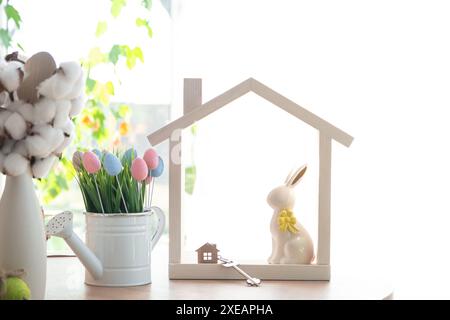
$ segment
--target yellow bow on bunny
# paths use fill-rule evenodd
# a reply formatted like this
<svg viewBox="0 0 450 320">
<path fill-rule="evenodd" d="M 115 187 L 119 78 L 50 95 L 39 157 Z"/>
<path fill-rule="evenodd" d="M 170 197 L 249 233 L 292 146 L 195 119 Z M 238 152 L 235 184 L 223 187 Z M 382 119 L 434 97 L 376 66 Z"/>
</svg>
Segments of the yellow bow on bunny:
<svg viewBox="0 0 450 320">
<path fill-rule="evenodd" d="M 291 210 L 287 209 L 281 209 L 278 218 L 278 222 L 280 231 L 286 232 L 288 231 L 292 233 L 298 233 L 299 231 L 297 227 L 296 226 L 296 218 Z"/>
</svg>

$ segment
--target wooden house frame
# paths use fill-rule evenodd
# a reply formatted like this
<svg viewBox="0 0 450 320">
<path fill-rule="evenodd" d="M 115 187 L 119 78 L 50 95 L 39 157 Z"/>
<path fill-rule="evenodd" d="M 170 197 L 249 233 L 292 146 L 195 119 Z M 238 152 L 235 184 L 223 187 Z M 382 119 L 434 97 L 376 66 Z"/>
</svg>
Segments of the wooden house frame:
<svg viewBox="0 0 450 320">
<path fill-rule="evenodd" d="M 169 138 L 169 278 L 174 279 L 240 279 L 240 275 L 217 264 L 203 264 L 185 263 L 181 261 L 183 242 L 183 220 L 182 214 L 183 180 L 181 154 L 182 130 L 216 111 L 249 92 L 253 92 L 264 99 L 318 130 L 319 156 L 318 225 L 318 239 L 316 257 L 316 263 L 309 265 L 244 264 L 240 266 L 250 274 L 261 279 L 274 280 L 330 280 L 330 212 L 332 139 L 347 147 L 351 145 L 353 137 L 253 78 L 249 78 L 207 102 L 202 103 L 202 79 L 184 79 L 184 115 L 149 135 L 148 139 L 154 147 Z"/>
</svg>

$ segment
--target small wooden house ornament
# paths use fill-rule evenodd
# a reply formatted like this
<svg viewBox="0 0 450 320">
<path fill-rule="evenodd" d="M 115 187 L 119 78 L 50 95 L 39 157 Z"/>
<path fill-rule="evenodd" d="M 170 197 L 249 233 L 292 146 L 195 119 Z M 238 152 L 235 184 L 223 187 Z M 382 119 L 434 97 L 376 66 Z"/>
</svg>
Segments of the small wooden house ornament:
<svg viewBox="0 0 450 320">
<path fill-rule="evenodd" d="M 216 264 L 218 261 L 218 252 L 221 251 L 217 249 L 216 244 L 206 243 L 200 247 L 196 250 L 198 257 L 198 263 L 205 263 Z"/>
<path fill-rule="evenodd" d="M 182 211 L 182 156 L 181 152 L 182 130 L 220 109 L 233 101 L 250 92 L 254 93 L 307 124 L 318 131 L 319 163 L 318 214 L 318 239 L 315 263 L 306 265 L 288 264 L 240 264 L 243 270 L 261 279 L 272 280 L 330 280 L 330 215 L 332 139 L 349 148 L 353 140 L 352 136 L 253 78 L 249 78 L 207 102 L 202 103 L 202 79 L 184 79 L 184 115 L 149 135 L 148 139 L 154 147 L 164 141 L 169 139 L 169 152 L 170 156 L 169 167 L 169 273 L 170 279 L 240 279 L 240 275 L 228 269 L 224 270 L 219 264 L 205 263 L 185 263 L 181 258 L 184 243 Z"/>
</svg>

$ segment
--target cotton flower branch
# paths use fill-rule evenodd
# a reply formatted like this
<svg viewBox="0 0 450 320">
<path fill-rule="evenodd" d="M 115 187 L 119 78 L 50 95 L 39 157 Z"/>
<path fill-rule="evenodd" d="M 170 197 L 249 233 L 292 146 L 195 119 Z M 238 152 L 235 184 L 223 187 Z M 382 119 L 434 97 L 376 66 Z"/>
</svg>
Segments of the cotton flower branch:
<svg viewBox="0 0 450 320">
<path fill-rule="evenodd" d="M 79 114 L 83 106 L 82 90 L 84 82 L 81 66 L 74 62 L 64 62 L 57 68 L 52 57 L 47 53 L 41 52 L 26 60 L 13 53 L 0 60 L 0 171 L 5 174 L 13 176 L 29 173 L 36 178 L 42 178 L 47 175 L 66 147 L 70 144 L 74 137 L 74 127 L 72 118 Z"/>
</svg>

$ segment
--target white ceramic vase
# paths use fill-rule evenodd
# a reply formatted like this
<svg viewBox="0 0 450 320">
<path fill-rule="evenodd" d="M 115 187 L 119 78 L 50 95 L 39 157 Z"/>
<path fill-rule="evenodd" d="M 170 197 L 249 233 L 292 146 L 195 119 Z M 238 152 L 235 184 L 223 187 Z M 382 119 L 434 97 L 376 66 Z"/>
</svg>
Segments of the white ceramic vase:
<svg viewBox="0 0 450 320">
<path fill-rule="evenodd" d="M 0 268 L 7 270 L 24 269 L 26 274 L 24 279 L 30 288 L 32 299 L 45 299 L 46 275 L 46 243 L 44 229 L 44 223 L 39 202 L 36 195 L 32 178 L 28 173 L 17 177 L 7 176 L 4 190 L 0 202 Z"/>
</svg>

